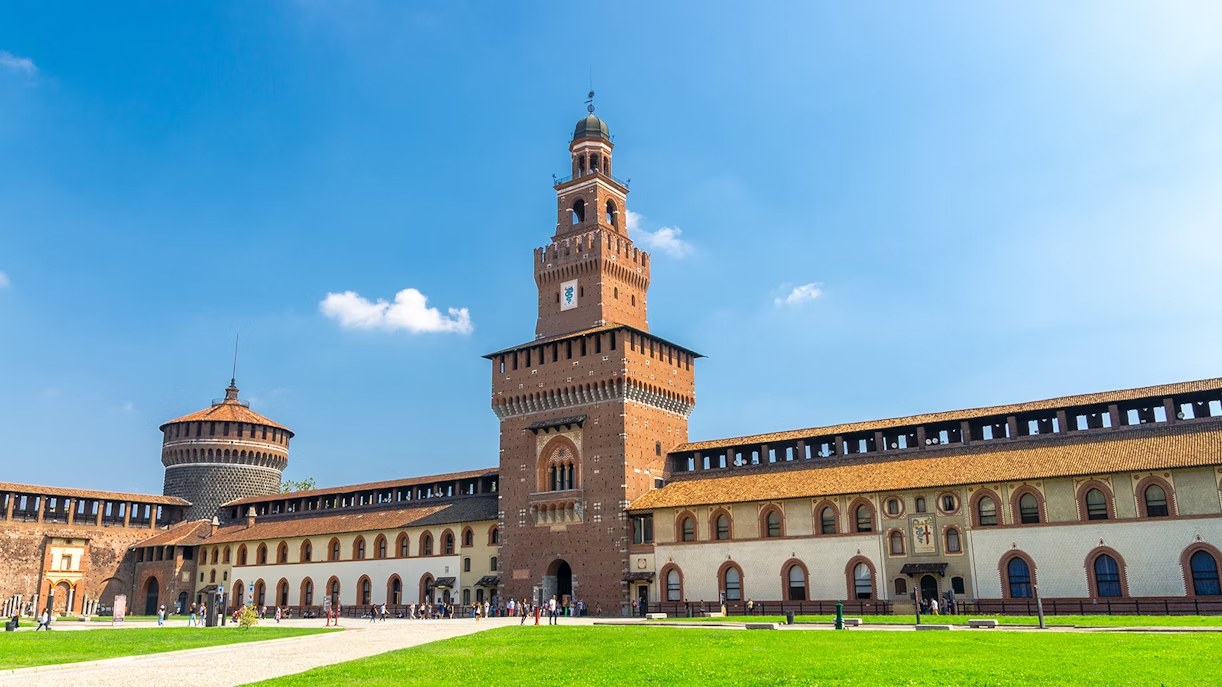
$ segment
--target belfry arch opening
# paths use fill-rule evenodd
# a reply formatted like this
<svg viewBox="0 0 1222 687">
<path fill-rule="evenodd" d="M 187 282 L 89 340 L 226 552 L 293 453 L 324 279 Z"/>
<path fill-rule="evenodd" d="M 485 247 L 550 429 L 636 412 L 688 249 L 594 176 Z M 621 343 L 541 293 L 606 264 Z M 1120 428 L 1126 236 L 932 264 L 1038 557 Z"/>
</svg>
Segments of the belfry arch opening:
<svg viewBox="0 0 1222 687">
<path fill-rule="evenodd" d="M 574 203 L 572 209 L 572 224 L 576 225 L 584 222 L 586 213 L 586 204 L 584 200 L 579 198 Z"/>
<path fill-rule="evenodd" d="M 605 223 L 611 225 L 612 227 L 619 228 L 618 221 L 619 214 L 615 201 L 608 199 L 605 206 Z"/>
</svg>

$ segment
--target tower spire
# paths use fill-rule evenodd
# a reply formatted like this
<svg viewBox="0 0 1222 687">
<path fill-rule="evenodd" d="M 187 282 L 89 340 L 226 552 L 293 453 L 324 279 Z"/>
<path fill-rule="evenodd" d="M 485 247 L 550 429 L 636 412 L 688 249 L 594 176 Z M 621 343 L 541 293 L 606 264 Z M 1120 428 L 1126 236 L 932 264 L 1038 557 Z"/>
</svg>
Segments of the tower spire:
<svg viewBox="0 0 1222 687">
<path fill-rule="evenodd" d="M 230 385 L 226 388 L 225 401 L 237 401 L 238 395 L 238 389 L 236 386 L 236 368 L 238 353 L 238 349 L 240 338 L 240 328 L 235 335 L 235 343 L 232 372 Z"/>
<path fill-rule="evenodd" d="M 591 89 L 588 93 L 586 104 L 588 113 L 593 114 L 595 110 L 594 99 L 595 93 L 592 86 L 592 79 L 591 82 Z"/>
</svg>

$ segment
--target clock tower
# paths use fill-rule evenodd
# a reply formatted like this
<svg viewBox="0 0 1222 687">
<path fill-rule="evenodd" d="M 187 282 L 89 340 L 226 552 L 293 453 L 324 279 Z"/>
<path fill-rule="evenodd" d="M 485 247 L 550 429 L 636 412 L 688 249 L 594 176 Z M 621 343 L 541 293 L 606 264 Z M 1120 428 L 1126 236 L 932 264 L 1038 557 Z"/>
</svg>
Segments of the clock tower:
<svg viewBox="0 0 1222 687">
<path fill-rule="evenodd" d="M 539 294 L 535 340 L 487 355 L 493 366 L 491 406 L 501 422 L 500 463 L 501 580 L 504 594 L 516 598 L 580 600 L 608 615 L 627 613 L 640 590 L 653 569 L 651 534 L 638 522 L 635 535 L 642 548 L 633 556 L 634 528 L 623 511 L 633 500 L 665 483 L 667 451 L 687 440 L 687 419 L 694 407 L 694 352 L 650 334 L 646 311 L 651 256 L 635 247 L 626 228 L 628 184 L 612 175 L 613 142 L 607 125 L 589 107 L 590 114 L 577 123 L 569 148 L 572 176 L 555 181 L 558 215 L 550 243 L 534 251 L 533 272 Z"/>
</svg>

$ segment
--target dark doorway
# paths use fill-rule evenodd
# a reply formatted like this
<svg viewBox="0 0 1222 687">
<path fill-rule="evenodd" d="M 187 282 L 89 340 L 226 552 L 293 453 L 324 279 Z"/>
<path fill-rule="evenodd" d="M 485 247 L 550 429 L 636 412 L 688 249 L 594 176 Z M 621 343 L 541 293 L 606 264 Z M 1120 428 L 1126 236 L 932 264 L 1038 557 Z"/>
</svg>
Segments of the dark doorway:
<svg viewBox="0 0 1222 687">
<path fill-rule="evenodd" d="M 187 610 L 188 597 L 188 593 L 184 591 L 180 593 L 174 610 L 175 614 L 185 614 Z"/>
<path fill-rule="evenodd" d="M 572 596 L 572 573 L 570 565 L 565 561 L 561 560 L 556 570 L 557 586 L 557 593 L 558 599 L 563 600 L 565 596 Z"/>
<path fill-rule="evenodd" d="M 639 585 L 637 589 L 638 595 L 638 612 L 641 617 L 645 616 L 647 612 L 649 600 L 649 587 L 646 585 Z"/>
<path fill-rule="evenodd" d="M 150 616 L 157 615 L 158 611 L 159 593 L 159 586 L 156 578 L 150 578 L 147 583 L 146 588 L 146 601 L 144 614 Z"/>
<path fill-rule="evenodd" d="M 936 579 L 931 575 L 926 575 L 921 578 L 920 584 L 921 596 L 922 600 L 931 600 L 938 598 L 938 585 Z"/>
</svg>

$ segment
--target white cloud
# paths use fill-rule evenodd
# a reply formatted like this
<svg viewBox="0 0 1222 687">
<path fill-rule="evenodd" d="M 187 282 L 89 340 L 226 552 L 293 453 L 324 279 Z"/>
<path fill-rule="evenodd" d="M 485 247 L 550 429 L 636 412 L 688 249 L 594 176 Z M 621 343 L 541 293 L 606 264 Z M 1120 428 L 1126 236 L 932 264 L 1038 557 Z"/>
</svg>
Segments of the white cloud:
<svg viewBox="0 0 1222 687">
<path fill-rule="evenodd" d="M 823 292 L 820 284 L 816 283 L 809 283 L 792 289 L 789 294 L 784 297 L 779 297 L 775 299 L 775 305 L 797 305 L 814 300 L 821 296 Z"/>
<path fill-rule="evenodd" d="M 692 248 L 691 244 L 681 239 L 682 230 L 676 227 L 662 227 L 653 233 L 641 228 L 642 215 L 627 209 L 626 228 L 631 238 L 635 237 L 636 242 L 642 244 L 652 252 L 661 252 L 674 258 L 682 258 L 691 253 Z"/>
<path fill-rule="evenodd" d="M 27 75 L 33 75 L 38 71 L 36 66 L 30 58 L 20 57 L 6 51 L 0 50 L 0 66 L 9 69 L 25 73 Z"/>
<path fill-rule="evenodd" d="M 448 308 L 448 316 L 444 315 L 436 308 L 427 308 L 427 297 L 413 287 L 397 292 L 393 304 L 382 299 L 372 302 L 351 291 L 340 293 L 329 293 L 319 306 L 323 314 L 339 321 L 341 327 L 349 329 L 379 329 L 388 331 L 405 330 L 411 333 L 450 333 L 469 334 L 473 329 L 468 309 Z"/>
<path fill-rule="evenodd" d="M 10 286 L 10 280 L 4 272 L 0 272 L 0 288 L 4 288 Z"/>
</svg>

